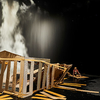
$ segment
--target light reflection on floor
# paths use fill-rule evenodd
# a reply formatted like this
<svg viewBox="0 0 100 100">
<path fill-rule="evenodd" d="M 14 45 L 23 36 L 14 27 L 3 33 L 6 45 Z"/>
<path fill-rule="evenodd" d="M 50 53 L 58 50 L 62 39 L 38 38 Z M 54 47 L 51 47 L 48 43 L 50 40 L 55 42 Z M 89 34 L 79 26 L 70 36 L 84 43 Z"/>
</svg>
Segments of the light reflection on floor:
<svg viewBox="0 0 100 100">
<path fill-rule="evenodd" d="M 67 100 L 100 100 L 100 94 L 99 92 L 99 94 L 94 94 L 81 92 L 73 91 L 58 89 L 53 88 L 50 90 L 55 92 L 66 96 Z M 79 88 L 84 90 L 99 91 L 100 92 L 100 81 L 100 77 L 96 76 L 89 76 L 89 79 L 86 79 L 76 80 L 72 78 L 69 78 L 64 81 L 64 82 L 68 83 L 67 82 L 69 83 L 70 81 L 71 83 L 77 81 L 78 83 L 87 84 L 87 86 L 83 86 L 80 88 L 79 86 Z M 23 99 L 18 98 L 13 96 L 9 96 L 13 98 L 13 100 L 32 100 L 31 96 L 27 98 Z M 35 95 L 34 93 L 33 97 Z M 5 95 L 4 93 L 3 95 Z"/>
</svg>

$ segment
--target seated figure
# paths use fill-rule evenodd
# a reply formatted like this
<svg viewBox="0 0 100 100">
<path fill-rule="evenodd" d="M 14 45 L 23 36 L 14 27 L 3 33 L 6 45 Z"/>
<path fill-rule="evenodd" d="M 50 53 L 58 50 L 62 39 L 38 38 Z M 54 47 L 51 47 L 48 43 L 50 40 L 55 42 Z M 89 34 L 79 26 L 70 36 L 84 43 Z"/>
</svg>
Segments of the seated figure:
<svg viewBox="0 0 100 100">
<path fill-rule="evenodd" d="M 73 74 L 73 76 L 81 76 L 81 75 L 78 70 L 77 67 L 74 67 Z"/>
</svg>

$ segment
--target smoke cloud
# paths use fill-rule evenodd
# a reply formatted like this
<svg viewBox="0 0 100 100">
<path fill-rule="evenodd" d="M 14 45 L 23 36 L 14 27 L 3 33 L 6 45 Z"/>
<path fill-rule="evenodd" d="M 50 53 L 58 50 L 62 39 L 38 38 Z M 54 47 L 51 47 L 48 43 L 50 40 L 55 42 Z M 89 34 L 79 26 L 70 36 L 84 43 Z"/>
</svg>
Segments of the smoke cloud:
<svg viewBox="0 0 100 100">
<path fill-rule="evenodd" d="M 0 32 L 0 51 L 6 50 L 17 54 L 23 56 L 27 57 L 28 55 L 33 57 L 52 58 L 52 59 L 56 58 L 56 55 L 61 51 L 58 49 L 60 46 L 56 44 L 61 44 L 61 38 L 62 38 L 60 34 L 62 34 L 63 24 L 63 23 L 62 19 L 56 17 L 52 18 L 48 12 L 35 5 L 36 4 L 32 1 L 34 0 L 29 0 L 27 1 L 31 3 L 27 7 L 26 3 L 20 1 L 18 2 L 14 0 L 1 0 L 0 11 Z M 27 49 L 28 47 L 28 51 Z"/>
<path fill-rule="evenodd" d="M 10 1 L 9 3 L 9 0 L 3 0 L 1 1 L 2 5 L 2 19 L 3 21 L 0 28 L 0 51 L 6 50 L 20 55 L 23 56 L 28 56 L 27 51 L 27 49 L 25 45 L 25 41 L 23 36 L 22 35 L 22 31 L 21 27 L 18 26 L 20 21 L 20 20 L 17 15 L 17 13 L 20 8 L 19 3 L 15 1 L 12 1 L 11 3 L 11 0 Z"/>
<path fill-rule="evenodd" d="M 22 27 L 20 27 L 20 24 L 19 26 L 21 20 L 18 15 L 18 11 L 20 10 L 20 17 L 22 13 L 26 12 L 26 11 L 28 8 L 24 3 L 20 6 L 18 2 L 17 1 L 9 0 L 1 0 L 2 11 L 0 13 L 2 13 L 1 19 L 0 24 L 1 22 L 0 31 L 0 51 L 6 50 L 13 53 L 23 56 L 27 57 L 28 55 L 27 53 L 27 49 L 25 45 L 25 40 L 22 34 Z M 11 62 L 10 78 L 11 81 L 11 77 L 13 73 L 13 68 L 14 64 L 15 63 Z M 4 77 L 3 82 L 7 81 L 6 80 L 7 67 L 4 74 Z M 17 66 L 18 68 L 17 67 L 17 72 L 20 72 L 20 65 L 18 62 Z"/>
</svg>

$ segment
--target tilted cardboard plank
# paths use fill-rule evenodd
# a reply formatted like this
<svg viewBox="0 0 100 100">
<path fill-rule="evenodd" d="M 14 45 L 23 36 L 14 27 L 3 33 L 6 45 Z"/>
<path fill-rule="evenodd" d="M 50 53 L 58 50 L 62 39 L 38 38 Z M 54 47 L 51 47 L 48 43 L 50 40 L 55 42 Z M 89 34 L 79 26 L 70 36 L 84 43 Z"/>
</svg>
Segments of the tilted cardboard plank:
<svg viewBox="0 0 100 100">
<path fill-rule="evenodd" d="M 7 97 L 9 98 L 0 98 L 0 100 L 10 100 L 14 98 L 11 97 Z"/>
<path fill-rule="evenodd" d="M 56 86 L 58 87 L 53 87 L 56 88 L 63 89 L 76 91 L 84 92 L 95 93 L 99 93 L 99 91 L 95 91 L 85 90 L 74 88 L 61 86 Z"/>
<path fill-rule="evenodd" d="M 46 95 L 40 94 L 35 94 L 35 96 L 47 97 Z"/>
<path fill-rule="evenodd" d="M 53 99 L 64 99 L 66 98 L 60 97 L 53 96 L 45 92 L 39 92 L 42 93 L 44 95 L 45 95 L 50 98 Z"/>
<path fill-rule="evenodd" d="M 0 99 L 6 97 L 11 96 L 9 95 L 2 95 L 1 97 L 0 95 Z"/>
<path fill-rule="evenodd" d="M 41 99 L 46 100 L 53 100 L 49 98 L 38 97 L 34 96 L 33 95 L 32 99 L 38 99 L 43 100 Z"/>
<path fill-rule="evenodd" d="M 57 96 L 62 97 L 66 97 L 63 95 L 59 94 L 52 91 L 51 91 L 44 89 L 44 91 Z"/>
<path fill-rule="evenodd" d="M 25 59 L 21 58 L 0 58 L 0 60 L 6 60 L 10 61 L 8 60 L 14 61 L 15 60 L 20 61 Z"/>
<path fill-rule="evenodd" d="M 60 66 L 53 64 L 47 62 L 42 60 L 38 60 L 30 59 L 24 59 L 27 61 L 32 61 L 44 63 L 50 65 L 48 64 L 53 65 L 59 68 L 66 69 L 65 67 Z"/>
</svg>

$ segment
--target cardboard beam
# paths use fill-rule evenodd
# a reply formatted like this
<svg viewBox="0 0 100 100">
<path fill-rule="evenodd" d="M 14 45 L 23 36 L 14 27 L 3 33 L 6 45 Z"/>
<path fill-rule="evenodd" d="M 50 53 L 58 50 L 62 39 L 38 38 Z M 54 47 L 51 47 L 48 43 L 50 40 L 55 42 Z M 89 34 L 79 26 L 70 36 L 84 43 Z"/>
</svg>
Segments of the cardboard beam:
<svg viewBox="0 0 100 100">
<path fill-rule="evenodd" d="M 50 65 L 48 65 L 47 72 L 47 77 L 46 82 L 47 80 L 46 85 L 46 89 L 49 89 L 50 81 Z"/>
<path fill-rule="evenodd" d="M 51 83 L 51 89 L 53 87 L 54 83 L 54 76 L 55 72 L 55 68 L 54 64 L 52 68 L 52 72 Z"/>
<path fill-rule="evenodd" d="M 24 64 L 24 71 L 23 84 L 23 94 L 26 94 L 27 88 L 27 73 L 28 65 L 28 61 L 25 61 Z"/>
<path fill-rule="evenodd" d="M 4 60 L 2 63 L 1 69 L 1 73 L 0 82 L 0 92 L 4 91 L 3 90 L 2 88 L 3 78 L 4 72 L 5 62 Z"/>
<path fill-rule="evenodd" d="M 31 65 L 30 72 L 30 77 L 29 90 L 30 94 L 33 94 L 33 75 L 34 65 L 34 61 L 31 61 Z"/>
<path fill-rule="evenodd" d="M 7 92 L 9 83 L 10 73 L 11 61 L 9 61 L 8 64 L 7 74 L 6 79 L 6 84 L 5 89 Z"/>
</svg>

